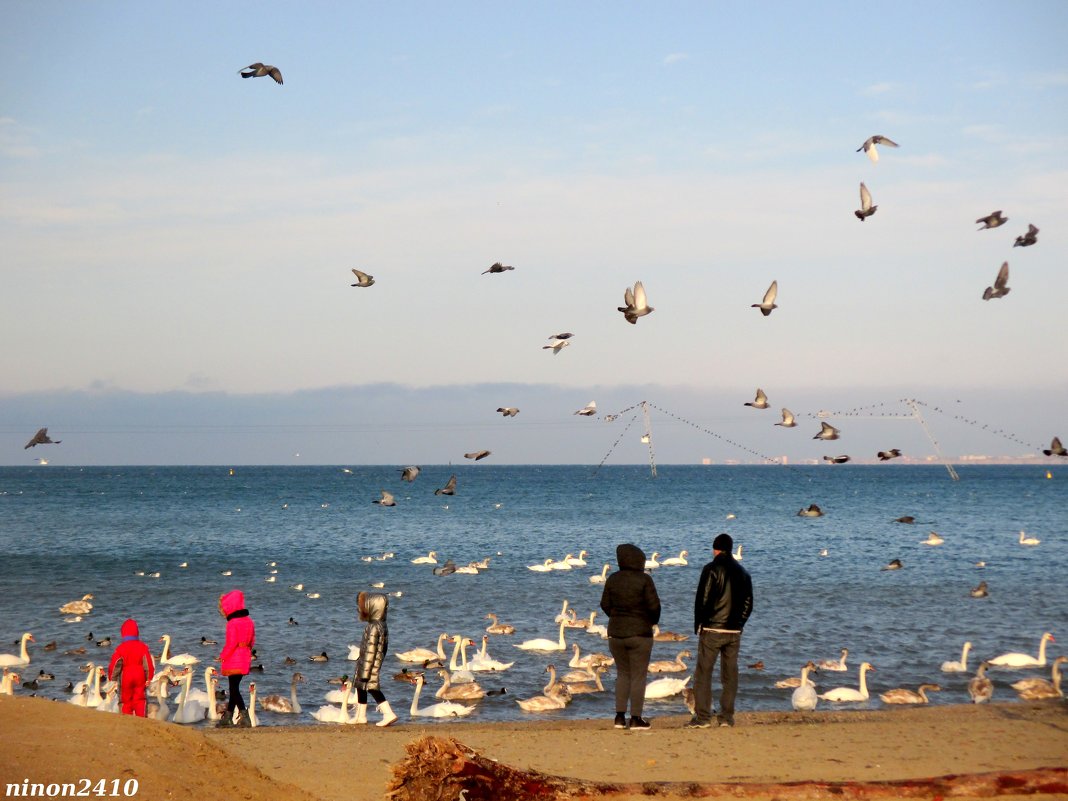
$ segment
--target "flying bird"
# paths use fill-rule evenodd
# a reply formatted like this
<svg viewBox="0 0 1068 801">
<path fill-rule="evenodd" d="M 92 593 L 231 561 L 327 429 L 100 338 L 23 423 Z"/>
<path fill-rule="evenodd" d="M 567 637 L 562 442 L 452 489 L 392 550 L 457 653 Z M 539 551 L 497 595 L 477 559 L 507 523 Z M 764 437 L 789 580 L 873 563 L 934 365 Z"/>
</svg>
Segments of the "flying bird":
<svg viewBox="0 0 1068 801">
<path fill-rule="evenodd" d="M 1012 290 L 1007 284 L 1009 273 L 1009 266 L 1007 262 L 1004 262 L 1000 269 L 992 287 L 988 287 L 984 290 L 983 299 L 987 300 L 1001 298 L 1008 294 Z"/>
<path fill-rule="evenodd" d="M 810 517 L 820 517 L 824 514 L 819 506 L 813 503 L 806 508 L 803 508 L 798 511 L 797 516 Z"/>
<path fill-rule="evenodd" d="M 283 84 L 283 78 L 280 70 L 276 67 L 258 62 L 256 62 L 241 70 L 240 73 L 243 78 L 249 78 L 269 76 L 279 85 Z"/>
<path fill-rule="evenodd" d="M 891 522 L 901 523 L 902 524 L 914 524 L 916 521 L 914 516 L 907 515 L 897 518 Z"/>
<path fill-rule="evenodd" d="M 895 570 L 900 569 L 904 566 L 901 560 L 897 558 L 890 560 L 890 562 L 884 567 L 880 569 L 885 570 Z"/>
<path fill-rule="evenodd" d="M 1039 229 L 1032 224 L 1029 224 L 1027 233 L 1016 238 L 1014 246 L 1026 247 L 1036 244 L 1037 240 L 1037 234 L 1039 233 Z"/>
<path fill-rule="evenodd" d="M 980 581 L 976 587 L 970 590 L 971 597 L 980 598 L 987 597 L 989 596 L 987 581 Z"/>
<path fill-rule="evenodd" d="M 583 408 L 572 413 L 576 415 L 587 416 L 593 416 L 596 412 L 596 402 L 592 400 Z"/>
<path fill-rule="evenodd" d="M 575 335 L 570 332 L 559 333 L 559 334 L 552 335 L 547 339 L 554 340 L 564 340 L 569 339 Z"/>
<path fill-rule="evenodd" d="M 757 388 L 755 398 L 753 401 L 744 403 L 744 405 L 759 409 L 764 409 L 768 408 L 768 400 L 766 395 L 761 388 Z"/>
<path fill-rule="evenodd" d="M 491 455 L 491 451 L 487 450 L 480 450 L 480 451 L 465 453 L 464 456 L 465 458 L 470 459 L 477 461 Z"/>
<path fill-rule="evenodd" d="M 854 212 L 855 216 L 863 222 L 868 217 L 874 214 L 877 210 L 878 206 L 872 204 L 872 200 L 871 193 L 862 181 L 860 184 L 860 192 L 861 208 Z"/>
<path fill-rule="evenodd" d="M 409 466 L 402 469 L 401 474 L 401 479 L 410 483 L 414 481 L 421 471 L 421 468 L 417 466 Z"/>
<path fill-rule="evenodd" d="M 548 349 L 552 350 L 553 354 L 556 355 L 564 348 L 570 345 L 569 340 L 562 339 L 558 339 L 553 341 L 550 345 L 542 346 L 542 349 Z"/>
<path fill-rule="evenodd" d="M 782 421 L 774 424 L 775 425 L 786 427 L 794 427 L 797 425 L 793 413 L 785 407 L 782 410 Z"/>
<path fill-rule="evenodd" d="M 39 429 L 31 439 L 23 448 L 26 449 L 33 447 L 39 444 L 60 444 L 61 440 L 53 440 L 48 436 L 47 427 Z"/>
<path fill-rule="evenodd" d="M 499 262 L 494 262 L 487 270 L 482 273 L 484 275 L 488 273 L 502 273 L 510 270 L 514 270 L 514 267 L 509 265 L 504 265 Z"/>
<path fill-rule="evenodd" d="M 383 506 L 392 507 L 396 506 L 393 494 L 385 490 L 381 490 L 381 498 L 373 501 L 372 503 Z"/>
<path fill-rule="evenodd" d="M 885 461 L 902 456 L 900 449 L 895 448 L 888 451 L 878 451 L 877 456 L 880 461 Z"/>
<path fill-rule="evenodd" d="M 374 277 L 354 268 L 353 267 L 352 272 L 356 277 L 358 282 L 350 285 L 353 287 L 368 287 L 375 284 Z"/>
<path fill-rule="evenodd" d="M 834 464 L 842 464 L 850 461 L 851 457 L 847 455 L 829 456 L 824 456 L 822 457 L 824 461 Z"/>
<path fill-rule="evenodd" d="M 856 152 L 864 151 L 869 158 L 874 164 L 880 159 L 875 145 L 884 145 L 896 148 L 900 146 L 886 137 L 881 135 L 873 135 L 867 139 Z"/>
<path fill-rule="evenodd" d="M 456 480 L 456 476 L 452 475 L 444 487 L 435 490 L 435 495 L 447 495 L 451 496 L 455 494 Z"/>
<path fill-rule="evenodd" d="M 751 307 L 760 309 L 762 315 L 769 316 L 777 306 L 775 302 L 777 294 L 777 280 L 773 280 L 765 294 L 763 300 L 760 304 L 751 304 Z"/>
<path fill-rule="evenodd" d="M 1002 216 L 1002 210 L 997 210 L 984 217 L 979 218 L 974 222 L 983 224 L 979 230 L 999 227 L 1008 221 L 1008 218 Z"/>
<path fill-rule="evenodd" d="M 501 414 L 505 417 L 513 417 L 517 415 L 520 410 L 515 407 L 499 407 L 496 411 Z"/>
<path fill-rule="evenodd" d="M 840 433 L 838 429 L 825 422 L 821 422 L 821 431 L 812 438 L 814 439 L 829 440 L 838 440 Z"/>
<path fill-rule="evenodd" d="M 1051 443 L 1050 449 L 1045 449 L 1042 451 L 1045 456 L 1057 456 L 1064 457 L 1068 456 L 1068 451 L 1062 444 L 1058 436 L 1054 436 Z"/>
<path fill-rule="evenodd" d="M 649 306 L 642 281 L 636 281 L 632 290 L 629 286 L 625 291 L 624 301 L 626 305 L 622 307 L 617 307 L 618 311 L 622 312 L 627 322 L 631 324 L 636 324 L 638 318 L 654 312 L 654 307 Z"/>
</svg>

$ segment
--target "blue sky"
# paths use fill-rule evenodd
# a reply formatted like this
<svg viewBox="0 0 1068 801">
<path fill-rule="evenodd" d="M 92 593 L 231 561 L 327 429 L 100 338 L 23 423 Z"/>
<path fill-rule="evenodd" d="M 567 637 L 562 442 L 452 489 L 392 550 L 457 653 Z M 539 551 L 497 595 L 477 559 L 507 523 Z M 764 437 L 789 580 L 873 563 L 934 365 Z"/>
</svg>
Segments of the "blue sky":
<svg viewBox="0 0 1068 801">
<path fill-rule="evenodd" d="M 84 427 L 84 393 L 106 400 L 138 398 L 173 417 L 175 397 L 274 398 L 279 430 L 302 416 L 301 392 L 395 384 L 425 399 L 426 388 L 529 384 L 532 399 L 573 392 L 575 409 L 614 387 L 640 387 L 727 432 L 748 424 L 742 402 L 763 386 L 774 405 L 800 412 L 905 397 L 952 397 L 1031 442 L 1048 444 L 1068 409 L 1063 309 L 1068 125 L 1068 6 L 1062 3 L 903 3 L 869 8 L 836 3 L 258 4 L 12 3 L 0 35 L 0 339 L 0 463 L 26 463 L 20 444 L 40 425 Z M 423 434 L 392 417 L 388 404 L 362 423 L 397 432 L 382 461 L 405 461 Z M 629 327 L 615 308 L 635 280 L 643 281 L 656 312 Z M 152 453 L 82 450 L 78 461 L 186 460 L 160 441 Z M 497 448 L 502 462 L 542 461 L 542 451 L 520 438 Z M 451 416 L 426 423 L 492 425 L 481 408 L 444 405 Z M 286 83 L 240 79 L 237 70 L 256 60 L 278 65 Z M 874 164 L 855 149 L 875 132 L 901 143 Z M 980 296 L 1007 259 L 1012 294 L 984 304 Z M 561 461 L 590 461 L 589 448 L 572 448 L 569 413 L 559 429 Z M 854 219 L 860 180 L 868 185 L 880 210 L 863 224 Z M 779 280 L 779 309 L 766 319 L 753 308 L 772 279 Z M 973 220 L 999 208 L 1011 221 L 978 234 Z M 550 333 L 577 334 L 558 357 L 541 349 Z M 1036 247 L 1012 249 L 1030 221 L 1042 229 Z M 376 276 L 375 287 L 350 289 L 352 266 Z M 964 441 L 962 451 L 1004 452 L 994 443 Z M 517 268 L 501 275 L 480 275 L 498 259 Z M 451 459 L 444 444 L 422 461 Z M 122 420 L 100 419 L 103 429 L 124 431 Z M 527 407 L 549 420 L 562 409 Z M 781 452 L 812 456 L 792 443 Z"/>
</svg>

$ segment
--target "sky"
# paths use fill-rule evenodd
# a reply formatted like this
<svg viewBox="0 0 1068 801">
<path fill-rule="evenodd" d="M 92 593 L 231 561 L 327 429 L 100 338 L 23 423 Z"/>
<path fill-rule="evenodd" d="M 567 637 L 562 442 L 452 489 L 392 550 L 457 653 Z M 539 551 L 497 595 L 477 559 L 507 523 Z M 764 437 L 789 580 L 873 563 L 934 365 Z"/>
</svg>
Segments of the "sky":
<svg viewBox="0 0 1068 801">
<path fill-rule="evenodd" d="M 597 462 L 619 434 L 572 413 L 594 398 L 605 413 L 652 401 L 659 455 L 669 461 L 820 457 L 827 446 L 868 459 L 888 444 L 883 421 L 855 414 L 839 443 L 812 442 L 819 410 L 849 410 L 911 397 L 958 407 L 970 422 L 941 424 L 951 452 L 1021 455 L 1067 434 L 1066 295 L 1068 92 L 1068 7 L 1062 2 L 908 2 L 870 8 L 831 3 L 255 3 L 12 3 L 0 38 L 0 464 L 32 464 L 44 450 L 21 447 L 41 425 L 66 442 L 46 452 L 53 464 L 448 462 L 491 442 L 499 462 Z M 630 326 L 617 310 L 626 288 L 641 280 L 656 311 Z M 259 60 L 280 67 L 285 83 L 239 77 L 239 69 Z M 900 143 L 873 163 L 856 149 L 874 133 Z M 985 303 L 981 297 L 1007 260 L 1011 294 Z M 776 279 L 779 307 L 767 318 L 752 307 Z M 807 421 L 791 432 L 771 426 L 784 405 Z M 878 213 L 857 221 L 861 180 L 871 189 Z M 1010 222 L 980 233 L 974 220 L 1000 208 Z M 1037 246 L 1012 247 L 1030 222 L 1041 228 Z M 575 333 L 561 354 L 542 349 L 551 334 Z M 759 386 L 770 396 L 770 410 L 744 407 Z M 374 287 L 352 288 L 352 267 L 374 275 Z M 642 463 L 645 451 L 630 447 L 612 458 Z M 493 410 L 520 405 L 521 415 L 504 421 Z M 516 269 L 483 275 L 498 260 Z M 920 430 L 915 455 L 932 450 Z"/>
</svg>

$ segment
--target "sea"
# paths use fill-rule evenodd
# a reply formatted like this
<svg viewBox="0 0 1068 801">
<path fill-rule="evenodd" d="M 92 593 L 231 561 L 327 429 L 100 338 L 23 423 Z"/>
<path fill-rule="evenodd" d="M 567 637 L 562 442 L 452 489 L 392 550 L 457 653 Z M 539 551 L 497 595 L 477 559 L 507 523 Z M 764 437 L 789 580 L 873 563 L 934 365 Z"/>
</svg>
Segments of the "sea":
<svg viewBox="0 0 1068 801">
<path fill-rule="evenodd" d="M 868 702 L 838 705 L 821 701 L 819 709 L 882 709 L 881 690 L 937 682 L 932 705 L 967 703 L 967 674 L 941 674 L 941 662 L 960 658 L 963 642 L 974 643 L 968 667 L 1008 650 L 1036 654 L 1043 631 L 1055 634 L 1047 658 L 1068 652 L 1068 536 L 1068 466 L 1051 461 L 1049 466 L 958 466 L 958 481 L 939 465 L 701 466 L 619 466 L 507 466 L 480 464 L 425 466 L 412 484 L 400 480 L 402 466 L 0 467 L 0 592 L 3 598 L 0 653 L 14 653 L 24 631 L 35 635 L 23 680 L 48 671 L 57 678 L 38 687 L 37 695 L 65 701 L 67 681 L 80 681 L 85 662 L 107 663 L 125 618 L 137 618 L 143 638 L 158 655 L 162 634 L 172 636 L 172 653 L 192 653 L 207 667 L 216 657 L 225 632 L 216 599 L 230 589 L 242 589 L 257 630 L 257 692 L 288 694 L 293 671 L 302 672 L 300 716 L 259 713 L 259 725 L 319 725 L 309 715 L 334 688 L 327 680 L 352 673 L 349 645 L 361 642 L 356 596 L 378 584 L 389 597 L 389 647 L 382 689 L 405 723 L 415 687 L 388 678 L 406 666 L 394 654 L 417 647 L 433 649 L 442 631 L 481 642 L 491 612 L 517 632 L 489 638 L 489 656 L 515 665 L 505 671 L 477 674 L 484 689 L 507 690 L 477 702 L 469 722 L 613 717 L 614 669 L 604 675 L 605 694 L 578 695 L 563 711 L 524 713 L 515 701 L 541 693 L 549 663 L 565 671 L 575 643 L 583 654 L 608 652 L 608 641 L 579 629 L 566 629 L 567 652 L 524 651 L 514 644 L 533 638 L 556 639 L 563 601 L 582 618 L 598 610 L 602 587 L 589 581 L 607 564 L 614 571 L 616 545 L 631 542 L 659 561 L 688 550 L 688 564 L 651 569 L 662 604 L 661 629 L 689 636 L 689 640 L 655 643 L 653 659 L 670 661 L 681 649 L 696 652 L 692 609 L 697 580 L 718 532 L 730 533 L 753 580 L 756 603 L 742 640 L 738 711 L 790 710 L 790 690 L 776 689 L 775 681 L 798 674 L 805 661 L 836 658 L 848 648 L 847 672 L 821 672 L 818 687 L 857 686 L 860 662 L 871 662 Z M 430 552 L 459 566 L 488 558 L 488 567 L 474 574 L 435 575 L 432 565 L 411 563 Z M 1008 684 L 1022 674 L 1049 677 L 1047 669 L 993 672 L 996 702 L 1017 699 Z M 686 714 L 680 695 L 647 701 L 645 717 Z M 90 592 L 93 612 L 72 623 L 57 608 Z M 586 566 L 540 573 L 528 566 L 584 553 Z M 419 706 L 433 703 L 438 676 L 429 676 Z M 373 504 L 383 489 L 395 494 L 396 507 Z M 434 495 L 455 474 L 455 495 Z M 922 544 L 932 530 L 944 539 L 940 546 Z M 824 516 L 798 516 L 813 503 Z M 1019 545 L 1020 530 L 1041 543 Z M 972 597 L 981 580 L 989 595 Z M 84 646 L 86 655 L 63 655 Z"/>
</svg>

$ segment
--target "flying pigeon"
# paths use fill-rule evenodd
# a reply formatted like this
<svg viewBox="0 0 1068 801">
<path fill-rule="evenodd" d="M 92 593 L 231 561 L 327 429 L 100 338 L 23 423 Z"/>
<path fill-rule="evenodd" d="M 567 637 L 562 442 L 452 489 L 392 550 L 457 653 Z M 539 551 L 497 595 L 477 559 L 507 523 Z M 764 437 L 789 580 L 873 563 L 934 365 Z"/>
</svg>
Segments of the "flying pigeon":
<svg viewBox="0 0 1068 801">
<path fill-rule="evenodd" d="M 983 224 L 979 230 L 981 230 L 998 227 L 1007 222 L 1008 218 L 1002 216 L 1002 210 L 997 210 L 984 217 L 979 218 L 974 222 Z"/>
<path fill-rule="evenodd" d="M 1036 244 L 1037 240 L 1037 234 L 1039 233 L 1039 229 L 1032 224 L 1029 224 L 1027 233 L 1016 238 L 1014 246 L 1026 247 Z"/>
<path fill-rule="evenodd" d="M 987 287 L 983 294 L 983 299 L 987 300 L 1001 298 L 1008 294 L 1012 290 L 1007 285 L 1009 270 L 1008 262 L 1004 262 L 1001 267 L 992 287 Z"/>
<path fill-rule="evenodd" d="M 258 62 L 250 65 L 240 71 L 242 78 L 248 78 L 270 76 L 279 85 L 283 84 L 283 79 L 280 70 L 276 67 Z"/>
<path fill-rule="evenodd" d="M 769 316 L 773 309 L 777 308 L 775 301 L 777 294 L 777 280 L 773 280 L 765 294 L 763 300 L 760 304 L 751 304 L 751 307 L 760 309 L 762 315 Z"/>
<path fill-rule="evenodd" d="M 829 456 L 824 456 L 822 457 L 824 461 L 834 464 L 842 464 L 850 461 L 851 457 L 847 455 Z"/>
<path fill-rule="evenodd" d="M 821 431 L 812 438 L 814 439 L 827 440 L 837 440 L 839 437 L 840 431 L 836 428 L 825 422 L 821 422 Z"/>
<path fill-rule="evenodd" d="M 767 396 L 761 388 L 757 388 L 754 401 L 750 402 L 745 402 L 744 405 L 759 409 L 765 409 L 769 407 Z"/>
<path fill-rule="evenodd" d="M 864 151 L 873 163 L 878 163 L 879 157 L 875 145 L 884 145 L 896 148 L 900 146 L 886 137 L 881 135 L 873 135 L 867 139 L 856 152 Z"/>
<path fill-rule="evenodd" d="M 549 344 L 551 345 L 542 346 L 542 349 L 548 349 L 552 350 L 553 354 L 556 355 L 564 348 L 570 345 L 569 340 L 563 339 L 558 339 Z"/>
<path fill-rule="evenodd" d="M 774 424 L 785 427 L 793 427 L 797 426 L 793 413 L 784 407 L 782 410 L 782 421 Z"/>
<path fill-rule="evenodd" d="M 515 407 L 499 407 L 496 411 L 501 414 L 505 417 L 513 417 L 517 415 L 520 410 Z"/>
<path fill-rule="evenodd" d="M 877 456 L 880 461 L 885 461 L 902 456 L 900 449 L 895 448 L 888 451 L 878 451 Z"/>
<path fill-rule="evenodd" d="M 47 426 L 38 430 L 28 443 L 23 447 L 26 449 L 33 447 L 39 444 L 60 444 L 61 441 L 57 440 L 52 440 L 47 433 Z"/>
<path fill-rule="evenodd" d="M 861 209 L 855 210 L 854 215 L 863 222 L 866 218 L 874 214 L 877 210 L 878 206 L 872 204 L 872 198 L 870 192 L 864 183 L 860 182 L 860 191 Z"/>
<path fill-rule="evenodd" d="M 455 494 L 456 480 L 456 476 L 452 475 L 444 487 L 435 490 L 435 495 L 447 495 L 451 496 Z"/>
<path fill-rule="evenodd" d="M 465 458 L 470 459 L 477 461 L 482 459 L 490 455 L 492 451 L 486 450 L 480 450 L 480 451 L 465 453 L 464 456 Z"/>
<path fill-rule="evenodd" d="M 393 494 L 385 490 L 381 490 L 381 498 L 377 500 L 372 501 L 372 503 L 383 506 L 392 507 L 396 505 Z"/>
<path fill-rule="evenodd" d="M 1064 457 L 1068 456 L 1068 451 L 1062 444 L 1058 437 L 1054 436 L 1052 440 L 1050 449 L 1045 449 L 1042 451 L 1045 456 L 1059 456 Z"/>
<path fill-rule="evenodd" d="M 628 287 L 625 291 L 624 301 L 626 305 L 622 307 L 617 307 L 618 311 L 622 312 L 627 322 L 631 324 L 636 324 L 638 318 L 651 313 L 655 309 L 648 305 L 646 294 L 642 282 L 637 280 L 632 289 Z"/>
<path fill-rule="evenodd" d="M 417 466 L 407 466 L 401 472 L 401 479 L 410 483 L 414 481 L 421 471 L 421 468 Z"/>
<path fill-rule="evenodd" d="M 496 262 L 481 274 L 494 273 L 502 273 L 509 270 L 514 270 L 514 267 L 509 265 L 504 265 L 500 262 Z"/>
<path fill-rule="evenodd" d="M 548 339 L 553 340 L 564 340 L 569 339 L 575 335 L 570 332 L 564 332 L 548 337 Z"/>
<path fill-rule="evenodd" d="M 350 285 L 353 287 L 368 287 L 375 284 L 374 277 L 354 268 L 351 270 L 359 282 Z"/>
<path fill-rule="evenodd" d="M 596 402 L 592 400 L 583 408 L 572 413 L 576 415 L 587 416 L 593 416 L 596 412 Z"/>
</svg>

